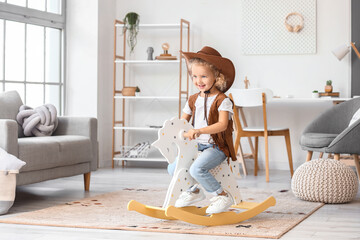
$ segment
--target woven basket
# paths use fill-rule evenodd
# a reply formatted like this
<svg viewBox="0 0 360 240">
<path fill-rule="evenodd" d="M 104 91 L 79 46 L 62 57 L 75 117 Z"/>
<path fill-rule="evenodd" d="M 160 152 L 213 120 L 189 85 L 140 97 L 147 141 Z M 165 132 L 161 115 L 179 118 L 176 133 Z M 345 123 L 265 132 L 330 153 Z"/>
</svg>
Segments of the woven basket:
<svg viewBox="0 0 360 240">
<path fill-rule="evenodd" d="M 124 87 L 121 92 L 122 92 L 122 95 L 125 96 L 135 96 L 136 88 L 138 87 Z"/>
<path fill-rule="evenodd" d="M 351 168 L 336 160 L 332 159 L 316 159 L 301 165 L 295 172 L 293 176 L 291 185 L 294 195 L 302 200 L 327 203 L 343 203 L 350 202 L 356 196 L 358 189 L 358 180 L 355 173 Z"/>
<path fill-rule="evenodd" d="M 18 169 L 13 171 L 0 171 L 0 215 L 5 214 L 8 212 L 8 211 L 12 206 L 14 202 L 16 189 L 16 174 L 18 173 Z"/>
</svg>

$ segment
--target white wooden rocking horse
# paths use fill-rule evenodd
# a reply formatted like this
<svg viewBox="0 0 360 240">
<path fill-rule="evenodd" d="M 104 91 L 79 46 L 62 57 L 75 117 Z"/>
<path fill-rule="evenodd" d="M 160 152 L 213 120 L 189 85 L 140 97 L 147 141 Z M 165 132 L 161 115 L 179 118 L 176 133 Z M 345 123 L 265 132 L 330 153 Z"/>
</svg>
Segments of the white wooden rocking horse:
<svg viewBox="0 0 360 240">
<path fill-rule="evenodd" d="M 128 210 L 135 211 L 148 216 L 163 219 L 173 220 L 178 219 L 190 223 L 199 225 L 210 226 L 233 224 L 246 220 L 255 216 L 264 211 L 268 208 L 275 205 L 276 201 L 272 196 L 261 203 L 249 202 L 242 201 L 239 188 L 236 182 L 236 177 L 240 176 L 237 161 L 230 161 L 230 166 L 226 160 L 217 167 L 211 170 L 212 175 L 217 179 L 224 189 L 228 191 L 232 197 L 235 204 L 232 208 L 246 209 L 246 211 L 238 213 L 231 211 L 209 215 L 211 216 L 206 215 L 206 207 L 199 208 L 194 206 L 179 208 L 174 207 L 175 203 L 182 191 L 186 191 L 189 187 L 197 183 L 191 176 L 189 172 L 189 168 L 198 155 L 198 147 L 196 142 L 184 139 L 183 134 L 192 128 L 191 124 L 183 119 L 173 118 L 164 122 L 164 126 L 158 131 L 158 140 L 151 144 L 158 148 L 169 163 L 173 163 L 178 157 L 178 162 L 172 179 L 169 186 L 162 208 L 144 205 L 132 199 L 128 204 Z M 177 150 L 173 148 L 175 143 Z"/>
</svg>

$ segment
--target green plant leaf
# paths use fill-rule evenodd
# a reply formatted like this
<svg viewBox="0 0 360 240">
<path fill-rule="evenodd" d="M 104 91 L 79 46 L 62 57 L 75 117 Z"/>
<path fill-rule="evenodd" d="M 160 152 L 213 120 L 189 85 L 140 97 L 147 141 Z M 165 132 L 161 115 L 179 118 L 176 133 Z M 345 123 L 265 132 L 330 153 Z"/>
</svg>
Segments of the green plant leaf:
<svg viewBox="0 0 360 240">
<path fill-rule="evenodd" d="M 127 40 L 129 47 L 130 45 L 130 52 L 133 52 L 137 42 L 137 36 L 139 29 L 140 16 L 137 13 L 133 12 L 128 12 L 123 20 L 124 22 L 124 28 L 123 30 L 124 34 L 127 30 L 128 32 Z"/>
</svg>

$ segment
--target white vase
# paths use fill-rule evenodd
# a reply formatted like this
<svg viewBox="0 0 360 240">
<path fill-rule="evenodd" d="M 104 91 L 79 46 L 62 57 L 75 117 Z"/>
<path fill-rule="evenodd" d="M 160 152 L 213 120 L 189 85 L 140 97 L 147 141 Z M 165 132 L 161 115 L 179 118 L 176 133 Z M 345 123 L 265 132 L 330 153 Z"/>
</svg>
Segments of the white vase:
<svg viewBox="0 0 360 240">
<path fill-rule="evenodd" d="M 135 96 L 140 96 L 140 92 L 135 92 Z"/>
<path fill-rule="evenodd" d="M 13 204 L 15 199 L 16 185 L 16 175 L 19 171 L 0 171 L 0 215 L 2 214 L 6 214 Z"/>
<path fill-rule="evenodd" d="M 312 93 L 312 98 L 319 98 L 319 93 Z"/>
</svg>

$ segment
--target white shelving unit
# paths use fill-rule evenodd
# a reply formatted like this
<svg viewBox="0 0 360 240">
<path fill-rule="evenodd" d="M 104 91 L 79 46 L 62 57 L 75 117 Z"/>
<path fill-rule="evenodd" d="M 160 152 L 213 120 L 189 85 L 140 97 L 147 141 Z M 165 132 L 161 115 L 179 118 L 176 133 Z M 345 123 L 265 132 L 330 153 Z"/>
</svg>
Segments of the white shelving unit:
<svg viewBox="0 0 360 240">
<path fill-rule="evenodd" d="M 113 97 L 116 99 L 131 99 L 136 100 L 147 99 L 151 99 L 168 100 L 179 100 L 179 97 L 177 96 L 127 96 L 117 95 Z"/>
<path fill-rule="evenodd" d="M 182 27 L 188 29 L 189 27 L 189 25 L 182 25 L 182 21 L 180 24 L 139 24 L 139 28 L 151 28 L 172 29 L 177 29 Z M 119 20 L 116 24 L 115 22 L 115 27 L 123 28 L 124 24 L 120 21 Z M 188 23 L 190 22 L 183 20 Z"/>
<path fill-rule="evenodd" d="M 148 158 L 138 157 L 131 158 L 122 156 L 121 150 L 117 150 L 117 147 L 124 149 L 122 146 L 126 146 L 125 131 L 140 131 L 157 133 L 159 129 L 158 127 L 143 126 L 131 126 L 132 124 L 125 121 L 127 112 L 125 106 L 126 101 L 156 101 L 169 101 L 178 101 L 178 112 L 180 118 L 181 108 L 181 103 L 188 98 L 189 88 L 189 81 L 187 73 L 186 76 L 186 90 L 182 90 L 182 66 L 185 66 L 185 60 L 182 56 L 177 60 L 132 60 L 126 59 L 126 31 L 123 35 L 123 51 L 121 56 L 117 55 L 117 32 L 118 30 L 122 31 L 124 26 L 123 22 L 115 19 L 114 28 L 114 66 L 113 79 L 114 83 L 113 100 L 113 124 L 112 165 L 113 169 L 116 161 L 122 161 L 122 166 L 124 166 L 124 161 L 150 161 L 159 162 L 166 161 L 166 159 L 161 157 Z M 127 86 L 128 80 L 127 82 L 125 71 L 126 70 L 125 66 L 131 64 L 157 64 L 161 65 L 166 64 L 179 64 L 179 83 L 178 96 L 123 96 L 121 89 Z M 165 30 L 174 29 L 180 29 L 180 50 L 189 51 L 190 35 L 190 22 L 181 19 L 179 24 L 140 24 L 138 28 L 157 29 Z M 117 71 L 116 69 L 118 65 L 122 65 L 122 85 L 118 87 L 116 81 Z M 120 147 L 115 145 L 116 134 L 122 134 L 122 139 Z M 183 47 L 183 31 L 187 30 L 187 46 L 185 50 Z M 122 110 L 121 119 L 117 120 L 116 118 L 118 110 Z"/>
</svg>

